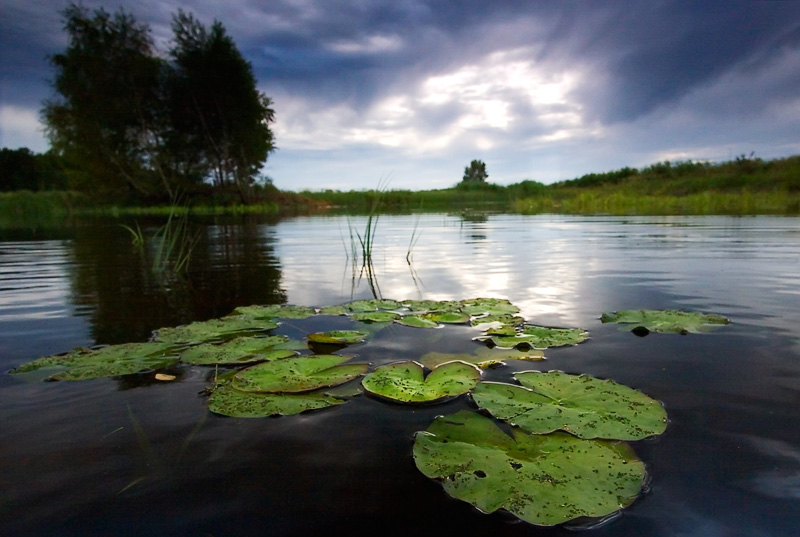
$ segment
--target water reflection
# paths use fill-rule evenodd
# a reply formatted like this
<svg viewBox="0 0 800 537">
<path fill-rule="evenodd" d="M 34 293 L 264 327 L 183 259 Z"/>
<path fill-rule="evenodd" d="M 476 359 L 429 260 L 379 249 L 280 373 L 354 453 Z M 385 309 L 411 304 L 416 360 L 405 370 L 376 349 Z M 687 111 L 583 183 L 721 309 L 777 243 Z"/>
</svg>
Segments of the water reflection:
<svg viewBox="0 0 800 537">
<path fill-rule="evenodd" d="M 286 294 L 280 287 L 281 273 L 280 264 L 274 254 L 275 235 L 273 226 L 246 218 L 236 222 L 199 226 L 199 239 L 193 251 L 188 272 L 184 274 L 154 271 L 151 260 L 132 244 L 126 231 L 111 221 L 77 228 L 75 234 L 69 267 L 73 303 L 91 318 L 91 335 L 96 343 L 116 343 L 147 340 L 154 328 L 177 325 L 195 320 L 223 316 L 242 303 L 258 303 L 265 304 L 286 302 Z M 143 226 L 144 233 L 152 233 L 152 226 Z"/>
</svg>

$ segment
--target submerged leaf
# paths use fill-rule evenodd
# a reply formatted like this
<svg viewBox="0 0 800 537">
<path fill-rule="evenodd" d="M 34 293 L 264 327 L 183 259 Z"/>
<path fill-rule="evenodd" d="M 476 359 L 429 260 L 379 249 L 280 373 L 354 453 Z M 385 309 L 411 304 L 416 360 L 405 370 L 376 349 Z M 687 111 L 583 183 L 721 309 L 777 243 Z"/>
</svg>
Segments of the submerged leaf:
<svg viewBox="0 0 800 537">
<path fill-rule="evenodd" d="M 202 344 L 189 348 L 181 354 L 180 358 L 182 362 L 200 365 L 205 364 L 241 364 L 260 361 L 286 358 L 298 354 L 292 350 L 276 349 L 275 346 L 286 344 L 289 340 L 288 336 L 279 335 L 263 337 L 241 337 L 233 339 L 226 343 L 220 345 Z"/>
<path fill-rule="evenodd" d="M 249 392 L 238 391 L 228 384 L 224 384 L 215 388 L 209 399 L 209 410 L 215 413 L 228 416 L 244 418 L 265 417 L 276 415 L 292 415 L 311 410 L 315 410 L 342 404 L 346 401 L 319 391 L 297 394 L 280 394 Z"/>
<path fill-rule="evenodd" d="M 685 334 L 692 332 L 698 333 L 709 330 L 715 325 L 724 325 L 729 323 L 728 319 L 720 315 L 674 310 L 623 310 L 618 312 L 608 313 L 602 313 L 601 322 L 608 323 L 631 324 L 631 330 L 643 328 L 651 332 L 672 332 Z"/>
<path fill-rule="evenodd" d="M 26 373 L 42 369 L 51 369 L 53 374 L 47 377 L 56 380 L 85 380 L 131 374 L 143 371 L 163 368 L 178 362 L 177 353 L 171 344 L 149 342 L 147 343 L 132 343 L 102 347 L 94 350 L 79 348 L 67 354 L 44 357 L 21 365 L 9 373 L 15 374 Z"/>
<path fill-rule="evenodd" d="M 432 402 L 442 399 L 460 395 L 472 389 L 478 382 L 481 376 L 480 370 L 473 365 L 462 362 L 450 362 L 436 368 L 425 378 L 422 364 L 415 362 L 400 362 L 379 367 L 364 378 L 361 383 L 368 392 L 381 397 L 396 401 L 410 403 Z"/>
<path fill-rule="evenodd" d="M 609 380 L 602 380 L 586 375 L 571 375 L 557 371 L 545 373 L 530 371 L 515 374 L 516 378 L 523 386 L 493 382 L 482 382 L 471 392 L 474 402 L 494 416 L 533 433 L 547 433 L 561 429 L 581 438 L 600 438 L 624 440 L 636 440 L 663 433 L 666 427 L 667 419 L 664 407 L 657 401 L 636 390 Z"/>
<path fill-rule="evenodd" d="M 295 393 L 309 391 L 324 387 L 336 386 L 366 373 L 369 364 L 351 364 L 339 365 L 351 358 L 347 356 L 331 355 L 312 355 L 267 362 L 250 367 L 239 372 L 232 377 L 231 384 L 236 390 L 251 392 L 282 393 Z"/>
<path fill-rule="evenodd" d="M 532 435 L 518 429 L 512 429 L 513 437 L 508 436 L 490 419 L 470 411 L 461 411 L 453 415 L 437 417 L 427 430 L 416 433 L 413 451 L 416 466 L 426 476 L 441 481 L 446 492 L 453 497 L 470 503 L 486 514 L 504 509 L 521 519 L 532 524 L 550 526 L 581 517 L 603 517 L 631 504 L 640 493 L 645 477 L 645 467 L 626 443 L 599 440 L 583 440 L 567 434 Z"/>
</svg>

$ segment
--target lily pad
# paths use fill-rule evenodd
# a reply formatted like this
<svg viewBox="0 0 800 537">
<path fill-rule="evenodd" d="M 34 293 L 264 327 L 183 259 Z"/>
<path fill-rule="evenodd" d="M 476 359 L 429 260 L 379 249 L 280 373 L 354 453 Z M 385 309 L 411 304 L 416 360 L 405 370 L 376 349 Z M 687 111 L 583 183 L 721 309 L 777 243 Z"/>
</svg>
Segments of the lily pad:
<svg viewBox="0 0 800 537">
<path fill-rule="evenodd" d="M 370 366 L 366 364 L 352 364 L 340 365 L 352 358 L 347 356 L 331 355 L 314 355 L 286 359 L 262 363 L 243 370 L 234 375 L 231 380 L 232 387 L 239 391 L 273 393 L 296 393 L 310 391 L 325 387 L 335 386 L 353 379 L 365 373 Z"/>
<path fill-rule="evenodd" d="M 376 299 L 372 300 L 361 300 L 351 301 L 343 306 L 351 312 L 365 312 L 381 310 L 387 310 L 399 308 L 402 305 L 398 302 L 393 300 Z"/>
<path fill-rule="evenodd" d="M 162 328 L 157 331 L 154 337 L 155 341 L 174 344 L 183 343 L 197 343 L 229 339 L 246 335 L 252 335 L 276 328 L 278 324 L 272 319 L 258 319 L 244 315 L 238 315 L 194 323 L 174 328 Z"/>
<path fill-rule="evenodd" d="M 483 369 L 496 365 L 502 365 L 505 360 L 514 360 L 537 361 L 544 360 L 544 353 L 540 350 L 521 351 L 514 349 L 494 350 L 481 345 L 474 354 L 466 353 L 452 353 L 430 352 L 420 357 L 419 362 L 426 367 L 433 369 L 445 363 L 453 361 L 461 361 L 475 365 Z"/>
<path fill-rule="evenodd" d="M 22 365 L 9 373 L 16 374 L 26 373 L 46 369 L 53 372 L 45 377 L 55 380 L 84 380 L 132 374 L 147 370 L 160 369 L 178 362 L 177 353 L 171 344 L 148 342 L 150 343 L 132 343 L 108 346 L 95 349 L 78 348 L 66 354 L 40 358 Z"/>
<path fill-rule="evenodd" d="M 588 332 L 581 329 L 574 329 L 554 328 L 532 325 L 526 325 L 515 336 L 496 335 L 488 334 L 475 339 L 483 341 L 489 340 L 496 346 L 500 348 L 512 348 L 520 346 L 528 346 L 538 349 L 578 344 L 588 339 Z"/>
<path fill-rule="evenodd" d="M 274 318 L 299 319 L 304 319 L 316 315 L 316 310 L 310 307 L 293 305 L 275 305 L 261 306 L 256 305 L 239 307 L 234 310 L 233 315 L 242 315 L 252 317 L 257 319 Z"/>
<path fill-rule="evenodd" d="M 475 298 L 461 301 L 461 311 L 473 316 L 484 314 L 515 314 L 519 312 L 519 308 L 506 299 L 486 298 Z"/>
<path fill-rule="evenodd" d="M 230 384 L 223 384 L 214 389 L 208 401 L 209 409 L 215 413 L 232 417 L 247 418 L 264 417 L 278 415 L 292 415 L 307 411 L 320 409 L 345 403 L 346 401 L 320 391 L 298 394 L 280 394 L 236 391 Z"/>
<path fill-rule="evenodd" d="M 459 311 L 460 307 L 460 303 L 456 301 L 446 300 L 447 301 L 424 300 L 406 300 L 401 303 L 412 314 L 418 314 L 432 312 L 455 311 Z"/>
<path fill-rule="evenodd" d="M 450 362 L 433 369 L 425 378 L 423 366 L 416 362 L 400 362 L 379 367 L 362 379 L 362 384 L 369 393 L 398 402 L 411 403 L 431 402 L 460 395 L 472 389 L 480 380 L 481 372 L 476 366 L 462 362 Z"/>
<path fill-rule="evenodd" d="M 391 322 L 400 318 L 400 314 L 388 311 L 375 311 L 371 312 L 362 312 L 352 314 L 352 320 L 363 322 Z"/>
<path fill-rule="evenodd" d="M 282 345 L 289 342 L 289 337 L 281 335 L 265 337 L 240 337 L 220 345 L 202 344 L 189 348 L 181 354 L 180 358 L 182 362 L 200 365 L 207 364 L 242 364 L 259 361 L 280 359 L 297 355 L 293 350 L 281 349 L 276 349 L 275 345 Z"/>
<path fill-rule="evenodd" d="M 559 430 L 563 430 L 581 438 L 599 438 L 623 440 L 637 440 L 663 433 L 666 427 L 667 417 L 663 406 L 657 401 L 636 390 L 609 380 L 602 380 L 586 375 L 572 375 L 557 371 L 543 373 L 535 371 L 516 373 L 516 378 L 523 386 L 493 382 L 483 382 L 478 384 L 471 394 L 475 403 L 487 410 L 494 416 L 533 433 L 541 434 Z"/>
<path fill-rule="evenodd" d="M 338 305 L 336 306 L 327 306 L 320 308 L 319 313 L 325 315 L 330 315 L 337 316 L 346 315 L 349 311 L 343 306 Z"/>
<path fill-rule="evenodd" d="M 514 326 L 524 323 L 524 318 L 515 315 L 500 313 L 502 314 L 492 314 L 477 316 L 472 316 L 470 323 L 473 327 L 482 328 L 485 326 L 494 327 L 505 326 L 514 329 Z"/>
<path fill-rule="evenodd" d="M 602 313 L 601 322 L 606 323 L 632 324 L 631 330 L 644 329 L 649 332 L 671 332 L 685 334 L 692 332 L 698 333 L 710 330 L 714 325 L 724 325 L 729 323 L 728 319 L 722 316 L 714 314 L 706 314 L 695 312 L 688 312 L 677 310 L 623 310 L 618 312 L 608 313 Z"/>
<path fill-rule="evenodd" d="M 361 343 L 365 340 L 368 335 L 367 332 L 351 330 L 338 330 L 334 331 L 331 331 L 308 334 L 309 342 L 334 345 L 347 345 Z"/>
<path fill-rule="evenodd" d="M 456 312 L 444 311 L 442 312 L 433 312 L 422 315 L 424 318 L 437 323 L 448 324 L 464 324 L 470 321 L 470 315 L 462 312 Z"/>
<path fill-rule="evenodd" d="M 437 328 L 443 326 L 432 320 L 423 317 L 418 315 L 407 315 L 397 320 L 398 323 L 407 326 L 419 328 Z"/>
<path fill-rule="evenodd" d="M 427 430 L 416 433 L 413 451 L 416 466 L 426 476 L 441 481 L 446 492 L 453 497 L 471 504 L 487 514 L 504 509 L 528 523 L 546 526 L 556 525 L 581 517 L 604 517 L 632 503 L 641 491 L 645 476 L 645 467 L 626 443 L 598 440 L 585 440 L 563 433 L 533 435 L 515 428 L 509 437 L 491 419 L 470 411 L 461 411 L 453 415 L 437 417 Z"/>
</svg>

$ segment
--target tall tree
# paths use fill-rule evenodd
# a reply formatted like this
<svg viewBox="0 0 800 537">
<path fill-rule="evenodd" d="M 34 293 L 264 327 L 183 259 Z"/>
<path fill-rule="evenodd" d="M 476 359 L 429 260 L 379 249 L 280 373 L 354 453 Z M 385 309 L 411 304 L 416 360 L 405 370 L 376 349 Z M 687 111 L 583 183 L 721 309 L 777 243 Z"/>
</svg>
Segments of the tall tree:
<svg viewBox="0 0 800 537">
<path fill-rule="evenodd" d="M 148 26 L 137 23 L 133 16 L 121 9 L 113 15 L 100 8 L 91 13 L 84 7 L 71 4 L 63 12 L 65 30 L 70 38 L 65 53 L 53 55 L 51 61 L 57 70 L 53 85 L 58 97 L 45 103 L 43 116 L 53 148 L 70 163 L 84 172 L 81 176 L 90 183 L 76 186 L 113 192 L 131 190 L 141 195 L 153 195 L 165 186 L 170 189 L 154 171 L 153 147 L 157 144 L 161 94 L 160 83 L 165 65 L 156 55 Z"/>
<path fill-rule="evenodd" d="M 192 15 L 179 10 L 173 19 L 174 46 L 170 53 L 175 66 L 171 85 L 173 129 L 171 143 L 175 150 L 195 154 L 195 163 L 205 163 L 216 187 L 234 185 L 243 201 L 248 201 L 256 176 L 270 153 L 275 149 L 273 134 L 269 126 L 275 119 L 271 100 L 257 89 L 251 65 L 244 58 L 220 22 L 216 21 L 208 29 Z"/>
<path fill-rule="evenodd" d="M 485 163 L 480 160 L 472 160 L 469 166 L 466 167 L 464 173 L 462 181 L 464 183 L 485 183 L 488 176 Z"/>
</svg>

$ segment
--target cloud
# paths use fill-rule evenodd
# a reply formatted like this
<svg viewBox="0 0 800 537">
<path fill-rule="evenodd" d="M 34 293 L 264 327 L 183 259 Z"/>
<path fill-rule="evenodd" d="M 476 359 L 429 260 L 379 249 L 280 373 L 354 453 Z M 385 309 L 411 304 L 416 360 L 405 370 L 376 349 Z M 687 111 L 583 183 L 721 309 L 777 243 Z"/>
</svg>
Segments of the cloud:
<svg viewBox="0 0 800 537">
<path fill-rule="evenodd" d="M 38 152 L 45 152 L 48 148 L 43 138 L 43 127 L 39 120 L 38 111 L 14 106 L 0 106 L 0 147 L 7 147 L 11 148 L 26 147 Z"/>
</svg>

